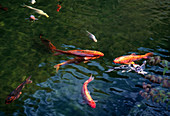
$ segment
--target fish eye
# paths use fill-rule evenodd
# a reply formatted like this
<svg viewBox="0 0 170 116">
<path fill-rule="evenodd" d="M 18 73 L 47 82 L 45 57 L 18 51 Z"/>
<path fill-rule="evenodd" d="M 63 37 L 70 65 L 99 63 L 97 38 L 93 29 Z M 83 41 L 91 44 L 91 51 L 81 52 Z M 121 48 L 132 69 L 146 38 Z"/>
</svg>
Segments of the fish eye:
<svg viewBox="0 0 170 116">
<path fill-rule="evenodd" d="M 12 99 L 10 98 L 12 97 L 8 97 L 8 100 Z"/>
</svg>

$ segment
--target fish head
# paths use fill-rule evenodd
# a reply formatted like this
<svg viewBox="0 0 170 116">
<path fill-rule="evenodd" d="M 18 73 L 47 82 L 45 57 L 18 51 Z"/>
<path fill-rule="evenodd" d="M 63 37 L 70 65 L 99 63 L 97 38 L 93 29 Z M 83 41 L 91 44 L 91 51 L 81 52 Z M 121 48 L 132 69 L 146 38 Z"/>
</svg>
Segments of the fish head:
<svg viewBox="0 0 170 116">
<path fill-rule="evenodd" d="M 90 107 L 95 108 L 96 108 L 96 103 L 92 100 L 90 101 L 88 102 L 90 103 L 88 103 Z"/>
<path fill-rule="evenodd" d="M 35 20 L 35 16 L 33 15 L 31 15 L 30 18 L 30 20 Z"/>
<path fill-rule="evenodd" d="M 45 12 L 45 16 L 48 18 L 49 17 Z"/>
<path fill-rule="evenodd" d="M 120 59 L 118 58 L 116 58 L 112 61 L 115 63 L 120 63 Z"/>
<path fill-rule="evenodd" d="M 15 96 L 8 96 L 5 101 L 5 104 L 9 104 L 13 102 L 15 100 Z"/>
<path fill-rule="evenodd" d="M 105 55 L 103 53 L 99 51 L 95 51 L 94 54 L 95 57 L 101 57 Z"/>
</svg>

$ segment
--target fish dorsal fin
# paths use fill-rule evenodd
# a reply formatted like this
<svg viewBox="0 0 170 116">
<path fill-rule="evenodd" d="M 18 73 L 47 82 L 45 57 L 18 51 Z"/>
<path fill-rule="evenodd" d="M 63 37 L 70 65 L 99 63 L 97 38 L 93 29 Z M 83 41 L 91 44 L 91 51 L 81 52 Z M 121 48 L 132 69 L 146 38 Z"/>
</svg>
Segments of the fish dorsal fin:
<svg viewBox="0 0 170 116">
<path fill-rule="evenodd" d="M 137 55 L 134 53 L 130 54 L 133 55 Z"/>
</svg>

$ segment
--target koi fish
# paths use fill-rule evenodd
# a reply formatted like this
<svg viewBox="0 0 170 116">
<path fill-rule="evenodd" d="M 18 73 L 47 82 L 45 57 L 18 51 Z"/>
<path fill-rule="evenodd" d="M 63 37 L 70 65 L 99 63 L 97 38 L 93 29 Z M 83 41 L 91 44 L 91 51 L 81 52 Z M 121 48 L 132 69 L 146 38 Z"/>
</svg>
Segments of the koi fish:
<svg viewBox="0 0 170 116">
<path fill-rule="evenodd" d="M 60 67 L 60 66 L 69 64 L 73 63 L 78 64 L 82 62 L 86 63 L 91 60 L 99 58 L 97 57 L 76 57 L 73 59 L 71 59 L 65 62 L 63 62 L 54 66 L 55 69 L 56 67 L 56 72 L 58 72 L 58 71 Z"/>
<path fill-rule="evenodd" d="M 31 79 L 30 81 L 31 76 L 28 77 L 28 78 L 15 89 L 9 94 L 5 101 L 5 104 L 9 104 L 13 102 L 15 100 L 19 98 L 22 93 L 21 91 L 24 87 L 26 84 L 32 83 Z"/>
<path fill-rule="evenodd" d="M 43 11 L 39 9 L 35 8 L 32 7 L 24 4 L 20 6 L 26 7 L 33 10 L 37 13 L 41 15 L 43 15 L 47 17 L 48 18 L 50 16 L 46 15 L 48 14 Z"/>
<path fill-rule="evenodd" d="M 3 11 L 7 11 L 9 9 L 6 7 L 2 7 L 1 3 L 0 5 L 0 9 L 5 10 Z"/>
<path fill-rule="evenodd" d="M 87 88 L 88 83 L 92 81 L 93 79 L 94 81 L 94 77 L 92 77 L 92 74 L 89 79 L 84 82 L 81 92 L 83 98 L 86 104 L 87 103 L 90 107 L 95 108 L 96 108 L 96 103 L 94 103 L 98 101 L 93 100 L 92 97 L 91 97 L 89 92 Z"/>
<path fill-rule="evenodd" d="M 85 31 L 88 33 L 89 38 L 93 40 L 95 42 L 97 42 L 97 40 L 95 36 L 91 33 L 89 31 Z"/>
<path fill-rule="evenodd" d="M 135 64 L 134 61 L 137 61 L 143 58 L 146 59 L 147 59 L 151 56 L 153 56 L 153 55 L 152 51 L 151 53 L 147 53 L 144 55 L 137 55 L 134 53 L 133 53 L 130 55 L 122 56 L 117 58 L 113 61 L 114 63 L 125 64 Z"/>
<path fill-rule="evenodd" d="M 64 51 L 56 49 L 55 50 L 56 52 L 60 52 L 58 53 L 53 54 L 56 56 L 57 55 L 63 54 L 72 55 L 80 57 L 100 57 L 105 55 L 101 52 L 92 50 L 72 50 Z"/>
<path fill-rule="evenodd" d="M 117 71 L 121 70 L 122 72 L 126 72 L 135 71 L 136 73 L 144 75 L 148 73 L 145 71 L 144 72 L 146 61 L 146 59 L 141 66 L 137 64 L 134 64 L 122 65 L 118 67 L 109 67 L 108 71 L 104 71 L 106 72 Z"/>
<path fill-rule="evenodd" d="M 31 0 L 30 2 L 31 4 L 35 4 L 37 2 L 35 0 Z"/>
<path fill-rule="evenodd" d="M 36 19 L 34 15 L 30 15 L 30 17 L 29 18 L 25 18 L 25 19 L 29 19 L 31 21 L 39 20 L 37 18 Z"/>
<path fill-rule="evenodd" d="M 57 12 L 59 12 L 61 8 L 61 5 L 57 4 L 58 10 L 57 8 Z"/>
<path fill-rule="evenodd" d="M 40 34 L 39 38 L 40 38 L 43 44 L 49 48 L 47 49 L 49 49 L 54 53 L 56 49 L 56 47 L 52 44 L 50 40 L 44 39 L 42 38 L 42 34 Z"/>
<path fill-rule="evenodd" d="M 146 59 L 141 66 L 137 64 L 132 64 L 133 66 L 132 65 L 131 70 L 135 71 L 136 73 L 144 75 L 148 73 L 149 72 L 144 71 L 146 62 Z"/>
<path fill-rule="evenodd" d="M 121 65 L 117 67 L 109 67 L 108 71 L 104 71 L 106 72 L 117 71 L 122 70 L 122 72 L 128 71 L 127 72 L 131 70 L 130 66 L 128 65 Z"/>
<path fill-rule="evenodd" d="M 55 69 L 56 67 L 56 72 L 58 72 L 58 71 L 60 67 L 60 66 L 68 64 L 75 63 L 77 64 L 81 62 L 85 61 L 84 57 L 76 57 L 76 58 L 68 60 L 69 61 L 63 62 L 54 66 Z"/>
</svg>

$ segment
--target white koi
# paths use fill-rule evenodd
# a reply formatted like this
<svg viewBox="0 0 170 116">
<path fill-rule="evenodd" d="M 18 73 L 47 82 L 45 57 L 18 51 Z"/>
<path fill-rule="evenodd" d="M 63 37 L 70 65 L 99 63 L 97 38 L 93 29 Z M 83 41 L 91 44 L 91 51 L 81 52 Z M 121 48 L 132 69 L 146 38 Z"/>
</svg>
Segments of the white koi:
<svg viewBox="0 0 170 116">
<path fill-rule="evenodd" d="M 31 4 L 35 4 L 37 2 L 35 0 L 31 0 L 30 2 Z"/>
<path fill-rule="evenodd" d="M 97 42 L 97 40 L 95 36 L 91 33 L 89 31 L 85 31 L 88 33 L 89 38 L 93 40 L 95 42 Z"/>
<path fill-rule="evenodd" d="M 48 14 L 43 11 L 39 9 L 35 8 L 32 7 L 24 4 L 24 5 L 21 6 L 26 7 L 33 10 L 37 13 L 41 15 L 43 15 L 47 17 L 48 18 L 50 16 L 46 15 Z"/>
</svg>

